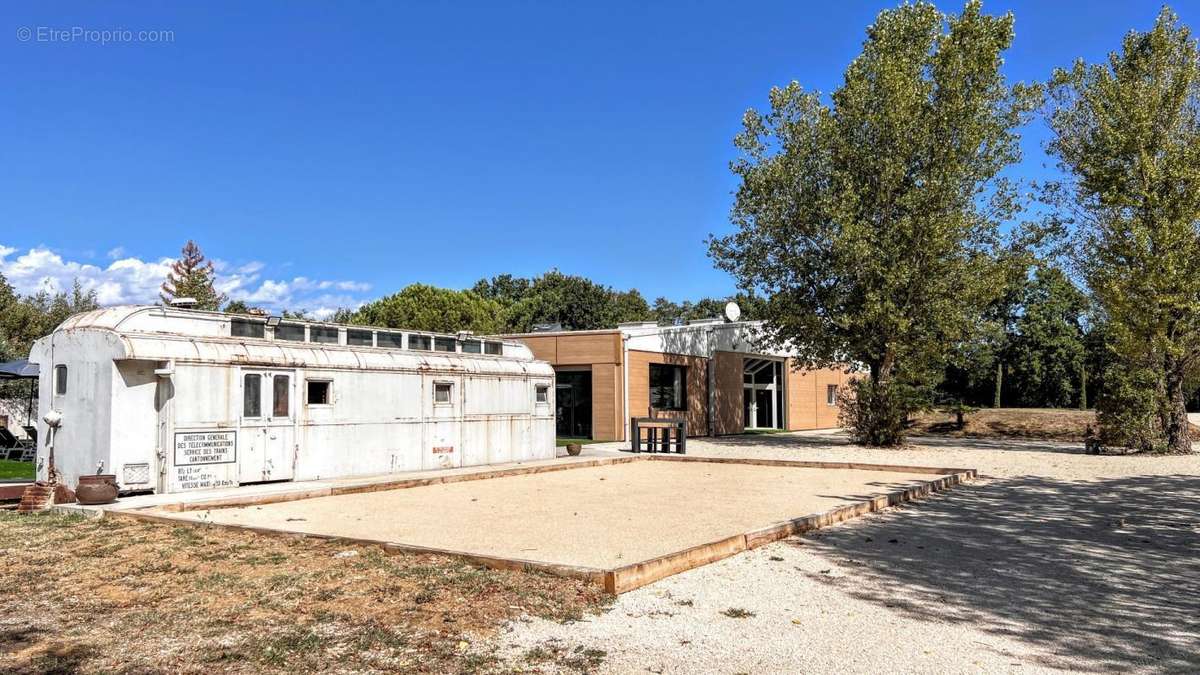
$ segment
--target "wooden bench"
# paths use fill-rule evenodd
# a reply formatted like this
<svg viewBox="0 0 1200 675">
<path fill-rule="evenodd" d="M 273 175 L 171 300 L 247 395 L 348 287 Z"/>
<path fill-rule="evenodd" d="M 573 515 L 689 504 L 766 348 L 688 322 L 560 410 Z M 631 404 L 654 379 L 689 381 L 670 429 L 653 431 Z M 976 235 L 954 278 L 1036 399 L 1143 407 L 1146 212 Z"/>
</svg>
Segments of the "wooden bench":
<svg viewBox="0 0 1200 675">
<path fill-rule="evenodd" d="M 631 450 L 636 453 L 645 452 L 675 452 L 679 454 L 686 454 L 687 425 L 684 418 L 643 418 L 633 417 L 631 421 Z M 646 432 L 644 439 L 642 431 Z"/>
</svg>

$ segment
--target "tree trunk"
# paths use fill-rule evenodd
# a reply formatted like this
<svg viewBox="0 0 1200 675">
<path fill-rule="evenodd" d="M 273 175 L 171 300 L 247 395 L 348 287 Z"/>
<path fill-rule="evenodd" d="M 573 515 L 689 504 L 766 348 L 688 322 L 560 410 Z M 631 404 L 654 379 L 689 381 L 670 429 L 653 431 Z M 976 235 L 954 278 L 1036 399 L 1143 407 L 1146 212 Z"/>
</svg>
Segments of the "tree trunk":
<svg viewBox="0 0 1200 675">
<path fill-rule="evenodd" d="M 1168 357 L 1166 361 L 1167 369 L 1166 381 L 1167 407 L 1165 418 L 1165 430 L 1167 439 L 1167 452 L 1174 454 L 1189 454 L 1192 450 L 1184 391 L 1184 379 L 1182 370 L 1174 357 Z"/>
<path fill-rule="evenodd" d="M 1087 368 L 1085 363 L 1081 363 L 1079 372 L 1080 376 L 1080 387 L 1079 410 L 1087 410 L 1088 406 L 1087 391 Z"/>
<path fill-rule="evenodd" d="M 996 368 L 995 386 L 994 393 L 993 408 L 1002 408 L 1002 395 L 1003 373 L 1003 362 L 998 360 Z"/>
</svg>

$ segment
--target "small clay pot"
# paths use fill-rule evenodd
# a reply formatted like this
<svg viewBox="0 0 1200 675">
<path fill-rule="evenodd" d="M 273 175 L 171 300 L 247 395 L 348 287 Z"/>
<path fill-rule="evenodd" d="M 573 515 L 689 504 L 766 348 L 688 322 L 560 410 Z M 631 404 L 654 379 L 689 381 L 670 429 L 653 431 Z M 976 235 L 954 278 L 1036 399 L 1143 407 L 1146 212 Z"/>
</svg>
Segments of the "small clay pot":
<svg viewBox="0 0 1200 675">
<path fill-rule="evenodd" d="M 111 503 L 116 500 L 119 490 L 116 480 L 116 476 L 111 474 L 102 474 L 98 475 L 88 475 L 80 476 L 75 492 L 77 502 L 84 505 L 95 505 Z"/>
<path fill-rule="evenodd" d="M 580 455 L 582 448 L 582 444 L 574 443 L 570 443 L 566 445 L 567 454 L 571 456 L 576 456 Z"/>
</svg>

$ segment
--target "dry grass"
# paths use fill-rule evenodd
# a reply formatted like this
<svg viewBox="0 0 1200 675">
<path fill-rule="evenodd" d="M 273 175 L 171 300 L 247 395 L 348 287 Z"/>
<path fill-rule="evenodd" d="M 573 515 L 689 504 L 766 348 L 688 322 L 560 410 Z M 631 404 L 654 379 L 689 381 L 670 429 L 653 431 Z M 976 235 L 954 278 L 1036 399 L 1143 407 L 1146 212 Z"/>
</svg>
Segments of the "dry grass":
<svg viewBox="0 0 1200 675">
<path fill-rule="evenodd" d="M 970 438 L 1010 438 L 1052 440 L 1068 442 L 1083 442 L 1088 425 L 1096 425 L 1095 411 L 1066 409 L 1030 409 L 1012 408 L 990 409 L 985 408 L 966 414 L 964 429 L 958 429 L 953 414 L 939 411 L 929 412 L 916 417 L 910 427 L 910 433 L 923 433 Z M 1200 440 L 1200 429 L 1192 425 L 1191 430 L 1193 439 Z"/>
<path fill-rule="evenodd" d="M 118 519 L 90 520 L 51 514 L 24 516 L 0 511 L 0 579 L 6 591 L 0 598 L 0 673 L 207 673 L 345 671 L 490 672 L 504 668 L 487 649 L 474 646 L 505 622 L 526 614 L 563 621 L 577 619 L 606 603 L 603 593 L 586 583 L 541 574 L 487 570 L 445 557 L 426 555 L 385 555 L 381 550 L 320 540 L 267 536 L 224 528 L 175 526 Z M 560 667 L 594 666 L 597 660 L 564 653 Z"/>
</svg>

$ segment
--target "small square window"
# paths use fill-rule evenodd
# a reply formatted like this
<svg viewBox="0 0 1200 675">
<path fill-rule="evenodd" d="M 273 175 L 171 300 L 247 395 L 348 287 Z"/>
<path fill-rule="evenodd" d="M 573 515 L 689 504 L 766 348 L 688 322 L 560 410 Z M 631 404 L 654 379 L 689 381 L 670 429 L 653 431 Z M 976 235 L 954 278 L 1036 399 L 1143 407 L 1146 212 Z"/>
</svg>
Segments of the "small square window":
<svg viewBox="0 0 1200 675">
<path fill-rule="evenodd" d="M 280 340 L 295 341 L 305 341 L 305 326 L 300 324 L 281 323 L 275 327 L 275 338 Z"/>
<path fill-rule="evenodd" d="M 67 380 L 68 370 L 66 365 L 57 365 L 54 369 L 54 375 L 55 395 L 65 395 L 67 392 Z"/>
<path fill-rule="evenodd" d="M 482 352 L 482 343 L 478 340 L 463 340 L 461 343 L 461 349 L 462 353 L 467 353 L 478 354 Z"/>
<path fill-rule="evenodd" d="M 377 346 L 382 347 L 399 349 L 404 347 L 404 337 L 402 333 L 379 332 L 377 335 Z"/>
<path fill-rule="evenodd" d="M 436 337 L 434 343 L 435 347 L 435 351 L 448 352 L 456 352 L 457 350 L 455 338 L 443 337 Z"/>
<path fill-rule="evenodd" d="M 412 350 L 420 350 L 427 351 L 432 349 L 432 341 L 431 336 L 410 334 L 408 337 L 408 348 Z"/>
<path fill-rule="evenodd" d="M 546 385 L 538 385 L 536 388 L 536 403 L 540 404 L 544 404 L 548 403 L 548 395 L 549 387 Z"/>
<path fill-rule="evenodd" d="M 374 346 L 373 331 L 354 329 L 347 329 L 347 345 L 358 346 Z"/>
<path fill-rule="evenodd" d="M 265 334 L 265 322 L 239 318 L 233 318 L 231 321 L 231 336 L 238 337 L 264 338 Z"/>
<path fill-rule="evenodd" d="M 310 326 L 309 331 L 309 340 L 315 343 L 334 344 L 338 344 L 339 340 L 338 329 L 334 327 L 322 326 Z"/>
<path fill-rule="evenodd" d="M 453 385 L 450 383 L 435 383 L 434 392 L 434 404 L 452 404 L 452 395 Z"/>
<path fill-rule="evenodd" d="M 832 385 L 827 385 L 827 406 L 833 406 L 837 405 L 837 385 Z"/>
<path fill-rule="evenodd" d="M 308 380 L 306 401 L 308 405 L 329 405 L 331 402 L 331 381 Z"/>
<path fill-rule="evenodd" d="M 503 344 L 498 342 L 485 342 L 485 353 L 491 355 L 503 355 Z"/>
</svg>

